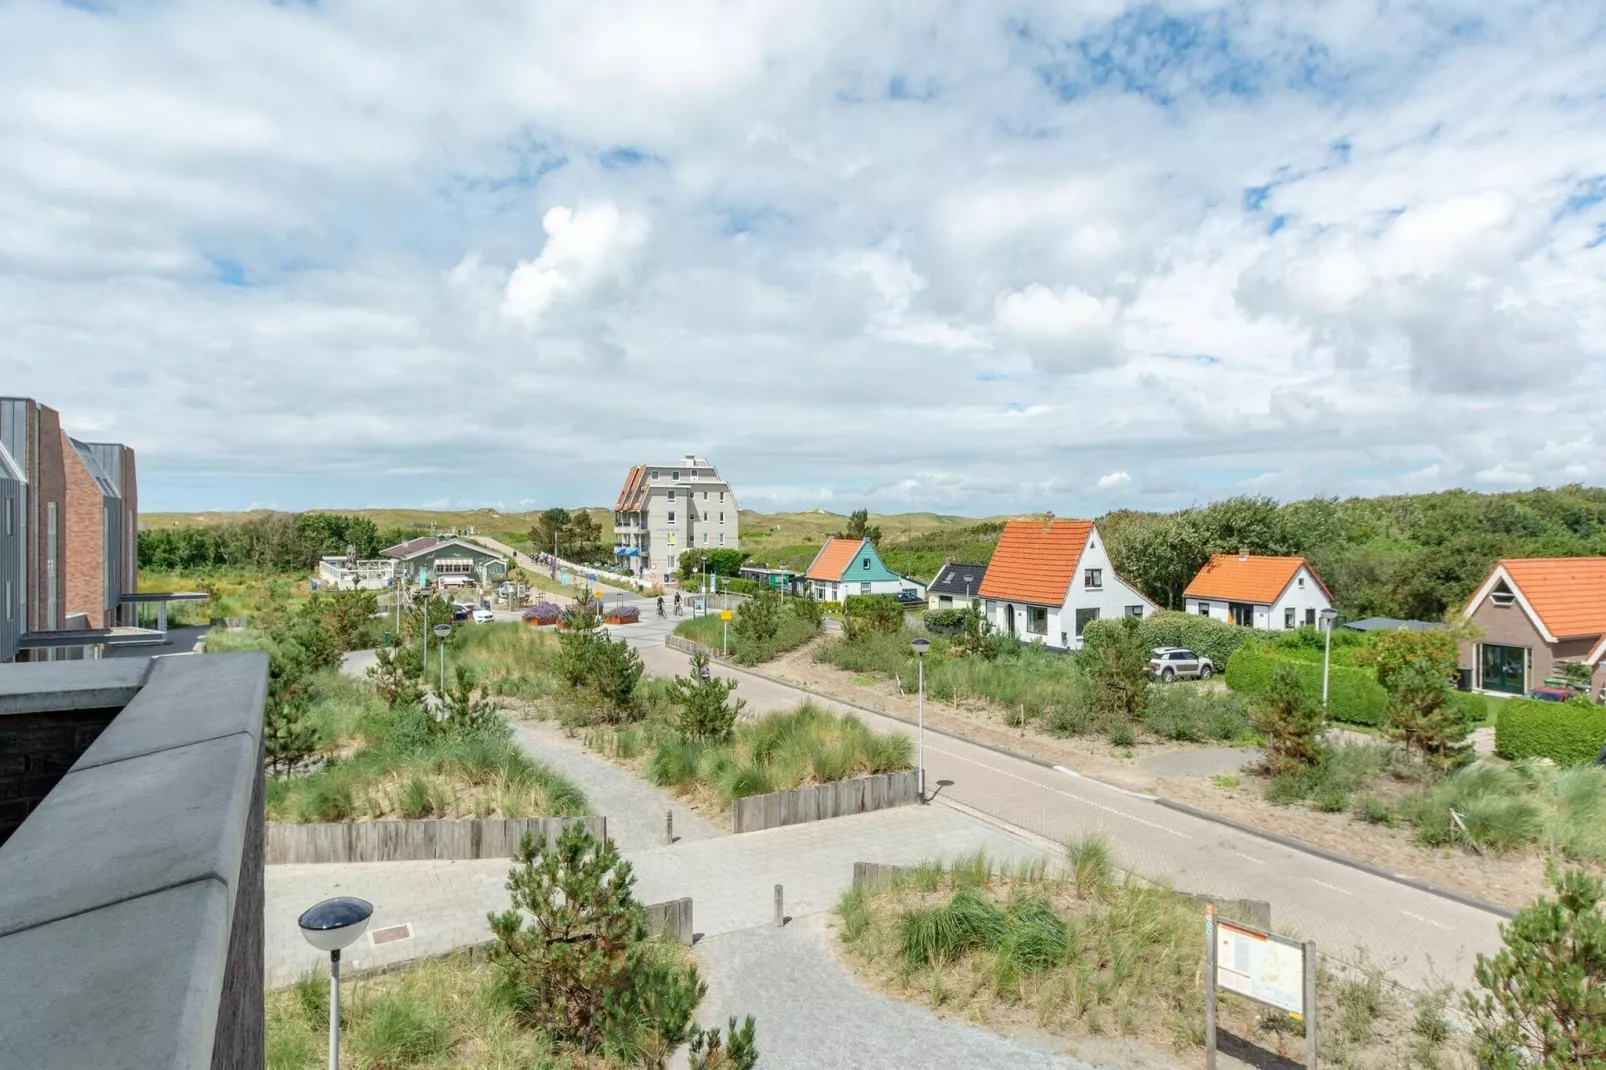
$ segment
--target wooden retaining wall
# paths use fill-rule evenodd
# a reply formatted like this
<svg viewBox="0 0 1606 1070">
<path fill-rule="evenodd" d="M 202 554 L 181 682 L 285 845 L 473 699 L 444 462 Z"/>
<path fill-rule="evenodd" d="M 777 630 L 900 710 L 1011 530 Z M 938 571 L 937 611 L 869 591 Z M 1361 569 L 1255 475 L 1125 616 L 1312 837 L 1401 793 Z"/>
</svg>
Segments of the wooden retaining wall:
<svg viewBox="0 0 1606 1070">
<path fill-rule="evenodd" d="M 286 864 L 511 858 L 526 831 L 551 845 L 564 824 L 580 822 L 598 839 L 606 838 L 606 817 L 597 816 L 582 818 L 560 818 L 427 820 L 302 824 L 268 823 L 265 863 Z"/>
<path fill-rule="evenodd" d="M 655 935 L 663 935 L 687 946 L 692 945 L 694 940 L 693 915 L 693 900 L 687 897 L 662 903 L 647 905 L 644 909 L 648 931 Z"/>
<path fill-rule="evenodd" d="M 901 772 L 872 776 L 734 800 L 732 813 L 733 829 L 737 834 L 914 804 L 918 801 L 918 773 L 912 769 Z"/>
</svg>

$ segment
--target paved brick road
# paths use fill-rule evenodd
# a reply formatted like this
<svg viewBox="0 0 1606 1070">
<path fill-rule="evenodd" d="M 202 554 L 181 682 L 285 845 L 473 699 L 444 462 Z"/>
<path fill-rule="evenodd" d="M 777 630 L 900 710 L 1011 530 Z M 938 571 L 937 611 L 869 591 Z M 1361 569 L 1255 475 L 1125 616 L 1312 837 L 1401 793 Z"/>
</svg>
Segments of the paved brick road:
<svg viewBox="0 0 1606 1070">
<path fill-rule="evenodd" d="M 925 749 L 928 788 L 1028 831 L 1059 842 L 1094 833 L 1108 835 L 1120 865 L 1147 878 L 1169 882 L 1180 890 L 1270 900 L 1276 926 L 1316 941 L 1323 952 L 1351 962 L 1363 954 L 1372 962 L 1388 966 L 1398 981 L 1415 986 L 1439 979 L 1468 983 L 1474 952 L 1498 949 L 1498 918 L 1492 914 L 1159 806 L 1152 801 L 1103 784 L 1007 756 L 978 745 L 927 732 Z M 738 693 L 756 713 L 790 707 L 811 696 L 793 687 L 722 664 L 715 670 L 740 682 Z M 684 673 L 687 656 L 664 647 L 644 644 L 640 652 L 651 675 Z M 912 726 L 837 702 L 813 698 L 818 704 L 855 714 L 876 730 L 914 734 Z"/>
</svg>

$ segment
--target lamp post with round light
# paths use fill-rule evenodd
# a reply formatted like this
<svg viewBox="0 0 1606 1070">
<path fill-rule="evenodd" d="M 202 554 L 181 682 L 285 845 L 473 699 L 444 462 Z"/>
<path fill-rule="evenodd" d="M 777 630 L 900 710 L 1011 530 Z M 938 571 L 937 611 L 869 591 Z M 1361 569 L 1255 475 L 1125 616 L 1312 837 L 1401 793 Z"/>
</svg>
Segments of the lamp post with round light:
<svg viewBox="0 0 1606 1070">
<path fill-rule="evenodd" d="M 1324 715 L 1328 705 L 1331 634 L 1337 615 L 1335 610 L 1328 608 L 1320 611 L 1319 616 L 1322 628 L 1325 634 L 1323 671 L 1322 704 Z"/>
<path fill-rule="evenodd" d="M 924 788 L 923 737 L 923 658 L 930 646 L 929 640 L 922 638 L 915 638 L 910 645 L 917 659 L 917 788 L 919 799 L 923 803 L 927 800 Z"/>
<path fill-rule="evenodd" d="M 297 918 L 303 937 L 314 947 L 330 953 L 330 999 L 329 1070 L 339 1070 L 339 974 L 341 950 L 356 941 L 367 928 L 373 908 L 366 900 L 350 897 L 337 897 L 317 903 Z"/>
</svg>

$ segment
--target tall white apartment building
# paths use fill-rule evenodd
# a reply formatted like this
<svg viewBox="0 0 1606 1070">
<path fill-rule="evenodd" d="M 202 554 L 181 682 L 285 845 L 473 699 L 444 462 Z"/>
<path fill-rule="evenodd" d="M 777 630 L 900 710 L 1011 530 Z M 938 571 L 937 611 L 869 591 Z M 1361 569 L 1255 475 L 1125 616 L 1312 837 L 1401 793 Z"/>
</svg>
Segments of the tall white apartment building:
<svg viewBox="0 0 1606 1070">
<path fill-rule="evenodd" d="M 680 554 L 689 549 L 737 548 L 739 541 L 738 505 L 731 487 L 708 460 L 688 455 L 675 464 L 632 466 L 614 508 L 616 556 L 632 574 L 662 580 L 676 569 Z"/>
</svg>

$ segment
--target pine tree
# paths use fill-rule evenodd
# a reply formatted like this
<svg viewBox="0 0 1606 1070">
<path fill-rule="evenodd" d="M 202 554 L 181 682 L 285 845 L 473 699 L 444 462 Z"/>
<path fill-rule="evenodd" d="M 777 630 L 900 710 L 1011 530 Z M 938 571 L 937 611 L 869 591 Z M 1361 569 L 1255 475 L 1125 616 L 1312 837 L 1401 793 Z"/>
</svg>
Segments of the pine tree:
<svg viewBox="0 0 1606 1070">
<path fill-rule="evenodd" d="M 376 663 L 366 670 L 366 675 L 373 683 L 376 693 L 386 702 L 388 709 L 394 709 L 399 705 L 409 705 L 421 701 L 422 693 L 416 681 L 419 671 L 420 656 L 417 651 L 409 647 L 395 650 L 384 648 L 378 650 Z"/>
<path fill-rule="evenodd" d="M 644 913 L 633 895 L 634 876 L 629 862 L 622 859 L 612 840 L 597 841 L 581 824 L 566 825 L 550 849 L 525 833 L 506 883 L 512 902 L 509 911 L 487 916 L 496 941 L 489 951 L 511 989 L 519 994 L 523 1012 L 534 1025 L 562 1041 L 594 1049 L 599 1039 L 605 1005 L 627 987 L 635 948 L 646 936 Z"/>
<path fill-rule="evenodd" d="M 1104 632 L 1096 644 L 1092 646 L 1090 673 L 1093 685 L 1093 706 L 1107 727 L 1130 725 L 1138 721 L 1149 684 L 1148 651 L 1139 634 L 1137 618 L 1125 617 L 1119 628 Z"/>
<path fill-rule="evenodd" d="M 1258 696 L 1251 709 L 1251 718 L 1264 737 L 1265 770 L 1272 775 L 1300 771 L 1316 765 L 1321 759 L 1320 737 L 1326 723 L 1321 708 L 1306 695 L 1297 669 L 1291 665 L 1283 665 L 1276 670 L 1267 688 Z"/>
<path fill-rule="evenodd" d="M 737 687 L 736 681 L 704 674 L 710 664 L 707 652 L 700 651 L 692 656 L 692 676 L 673 678 L 674 700 L 680 707 L 679 730 L 685 738 L 716 742 L 722 742 L 729 739 L 739 715 L 745 704 L 742 700 L 730 701 L 731 694 Z"/>
<path fill-rule="evenodd" d="M 1500 927 L 1504 948 L 1492 957 L 1478 954 L 1474 973 L 1482 993 L 1466 992 L 1463 1002 L 1474 1024 L 1474 1053 L 1480 1066 L 1493 1070 L 1593 1070 L 1606 1064 L 1606 920 L 1599 909 L 1606 894 L 1601 879 L 1578 869 L 1559 875 L 1552 871 L 1547 878 L 1557 894 L 1554 900 L 1542 896 Z"/>
<path fill-rule="evenodd" d="M 755 1019 L 750 1014 L 739 1029 L 734 1015 L 729 1018 L 727 1033 L 724 1037 L 717 1026 L 710 1030 L 698 1030 L 693 1034 L 689 1051 L 689 1070 L 753 1070 L 757 1063 L 756 1030 Z"/>
<path fill-rule="evenodd" d="M 303 691 L 292 691 L 275 694 L 271 686 L 264 713 L 264 753 L 270 769 L 277 772 L 292 767 L 315 749 L 317 740 L 316 729 L 305 719 L 309 704 Z"/>
<path fill-rule="evenodd" d="M 698 1031 L 693 1018 L 696 1008 L 706 994 L 707 986 L 700 979 L 695 964 L 682 965 L 653 952 L 647 944 L 631 969 L 627 985 L 621 990 L 606 997 L 604 1010 L 610 1047 L 615 1055 L 645 1070 L 665 1070 L 674 1052 Z"/>
<path fill-rule="evenodd" d="M 1385 733 L 1388 738 L 1418 753 L 1426 764 L 1441 771 L 1451 769 L 1462 763 L 1470 752 L 1470 744 L 1466 741 L 1471 729 L 1461 712 L 1449 702 L 1446 678 L 1439 667 L 1424 658 L 1409 662 L 1391 674 Z"/>
</svg>

